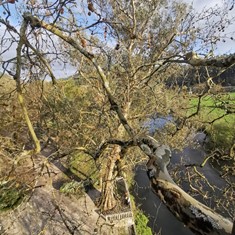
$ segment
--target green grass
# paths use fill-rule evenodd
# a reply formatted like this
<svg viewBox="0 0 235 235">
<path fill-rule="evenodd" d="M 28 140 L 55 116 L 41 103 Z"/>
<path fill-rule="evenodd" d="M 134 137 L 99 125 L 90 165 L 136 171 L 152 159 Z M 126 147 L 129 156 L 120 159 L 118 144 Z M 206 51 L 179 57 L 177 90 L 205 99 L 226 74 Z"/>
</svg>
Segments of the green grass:
<svg viewBox="0 0 235 235">
<path fill-rule="evenodd" d="M 226 110 L 235 110 L 235 93 L 226 93 L 228 94 L 218 95 L 209 95 L 205 96 L 201 99 L 199 115 L 202 121 L 206 122 L 210 122 L 217 118 L 221 117 L 222 115 L 226 114 Z M 192 98 L 190 102 L 190 106 L 189 115 L 195 112 L 196 112 L 198 103 L 199 102 L 199 98 Z"/>
<path fill-rule="evenodd" d="M 214 95 L 208 95 L 201 98 L 200 104 L 200 108 L 198 114 L 192 119 L 195 121 L 199 121 L 203 124 L 211 139 L 210 147 L 226 149 L 230 147 L 234 143 L 235 137 L 235 113 L 231 113 L 235 111 L 235 92 L 231 93 L 222 94 Z M 187 114 L 188 116 L 196 112 L 199 100 L 199 98 L 194 98 L 190 100 L 190 108 Z"/>
<path fill-rule="evenodd" d="M 138 235 L 152 235 L 152 231 L 150 227 L 148 226 L 148 222 L 149 220 L 147 216 L 146 217 L 142 210 L 139 209 L 135 202 L 134 196 L 132 195 L 130 195 L 131 202 L 132 206 L 132 210 L 134 215 L 135 225 L 136 230 L 137 234 Z"/>
<path fill-rule="evenodd" d="M 149 221 L 147 217 L 144 215 L 142 211 L 138 210 L 135 215 L 135 217 L 136 231 L 138 235 L 152 235 L 152 233 L 151 228 L 147 226 L 148 221 Z"/>
<path fill-rule="evenodd" d="M 82 182 L 71 181 L 69 182 L 65 182 L 60 188 L 60 192 L 64 193 L 68 195 L 73 194 L 79 195 L 83 195 L 85 192 L 85 190 L 83 186 Z"/>
</svg>

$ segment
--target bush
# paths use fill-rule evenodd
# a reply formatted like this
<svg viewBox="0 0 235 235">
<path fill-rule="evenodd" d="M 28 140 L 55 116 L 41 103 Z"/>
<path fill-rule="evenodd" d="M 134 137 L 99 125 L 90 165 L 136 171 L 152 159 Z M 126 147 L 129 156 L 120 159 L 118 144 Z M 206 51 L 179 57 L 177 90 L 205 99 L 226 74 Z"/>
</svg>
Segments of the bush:
<svg viewBox="0 0 235 235">
<path fill-rule="evenodd" d="M 207 129 L 209 136 L 210 140 L 208 148 L 213 149 L 217 148 L 222 150 L 226 150 L 230 149 L 234 142 L 235 134 L 234 136 L 235 131 L 234 126 L 230 126 L 230 125 L 224 122 L 217 122 L 212 126 Z"/>
<path fill-rule="evenodd" d="M 3 210 L 11 209 L 18 205 L 22 200 L 25 195 L 25 191 L 24 187 L 15 181 L 7 181 L 3 182 L 0 182 L 0 211 L 5 211 Z"/>
<path fill-rule="evenodd" d="M 143 214 L 144 213 L 138 210 L 135 215 L 135 219 L 136 229 L 138 235 L 152 235 L 152 233 L 151 228 L 147 226 L 148 221 L 149 221 L 147 217 Z"/>
</svg>

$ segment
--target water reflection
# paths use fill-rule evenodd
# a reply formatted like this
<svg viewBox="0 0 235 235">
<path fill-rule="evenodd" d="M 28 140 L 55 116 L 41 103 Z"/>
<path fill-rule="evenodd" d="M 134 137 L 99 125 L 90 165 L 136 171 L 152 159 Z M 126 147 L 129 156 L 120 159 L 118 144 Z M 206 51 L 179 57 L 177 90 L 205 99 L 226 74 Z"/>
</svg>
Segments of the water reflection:
<svg viewBox="0 0 235 235">
<path fill-rule="evenodd" d="M 156 234 L 160 231 L 162 235 L 193 235 L 193 233 L 182 223 L 176 219 L 161 201 L 153 192 L 150 185 L 150 182 L 146 173 L 146 168 L 143 164 L 136 167 L 136 172 L 135 179 L 136 183 L 132 190 L 132 194 L 135 196 L 135 200 L 138 205 L 140 205 L 139 208 L 143 210 L 145 214 L 149 219 L 149 225 Z"/>
<path fill-rule="evenodd" d="M 157 115 L 155 116 L 154 116 L 147 120 L 143 125 L 143 127 L 148 129 L 150 135 L 152 135 L 158 130 L 160 130 L 164 128 L 166 124 L 173 121 L 173 117 L 169 115 L 169 116 L 164 117 L 160 117 Z"/>
<path fill-rule="evenodd" d="M 201 139 L 204 139 L 204 134 L 200 133 L 195 136 L 195 138 L 199 144 L 198 148 L 188 147 L 181 152 L 172 151 L 172 158 L 171 163 L 168 168 L 170 173 L 177 171 L 177 178 L 180 179 L 182 188 L 204 204 L 215 209 L 219 213 L 225 217 L 229 217 L 229 215 L 226 208 L 222 208 L 216 204 L 217 199 L 223 198 L 223 193 L 227 183 L 220 175 L 217 169 L 212 167 L 208 160 L 203 168 L 198 167 L 197 170 L 205 176 L 208 181 L 213 185 L 213 189 L 203 182 L 200 183 L 203 186 L 202 191 L 207 192 L 206 196 L 193 192 L 190 188 L 189 182 L 185 180 L 186 169 L 185 165 L 200 165 L 205 157 L 206 153 L 201 145 Z M 149 179 L 146 172 L 146 167 L 144 164 L 136 167 L 135 172 L 135 179 L 136 183 L 132 190 L 135 200 L 139 206 L 149 218 L 149 225 L 155 233 L 161 232 L 162 235 L 192 235 L 193 233 L 172 215 L 170 211 L 165 207 L 157 196 L 153 192 L 151 188 Z M 234 211 L 234 202 L 227 200 L 233 208 L 229 208 L 231 215 Z"/>
</svg>

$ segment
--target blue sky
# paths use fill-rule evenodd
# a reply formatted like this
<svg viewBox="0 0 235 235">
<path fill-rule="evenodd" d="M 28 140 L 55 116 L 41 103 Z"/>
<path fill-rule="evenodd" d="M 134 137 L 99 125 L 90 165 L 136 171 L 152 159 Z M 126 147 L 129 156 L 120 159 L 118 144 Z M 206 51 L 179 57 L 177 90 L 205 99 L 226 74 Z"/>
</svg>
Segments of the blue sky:
<svg viewBox="0 0 235 235">
<path fill-rule="evenodd" d="M 206 8 L 216 6 L 214 5 L 218 5 L 220 6 L 223 2 L 224 1 L 231 2 L 231 6 L 233 0 L 183 0 L 183 1 L 188 3 L 192 3 L 195 10 L 199 12 L 201 12 L 206 6 Z M 216 54 L 233 53 L 235 53 L 235 41 L 229 40 L 227 40 L 226 43 L 218 43 L 218 49 L 216 50 Z M 61 68 L 61 66 L 60 65 L 56 65 L 55 75 L 57 76 L 64 77 L 68 76 L 74 73 L 75 71 L 74 67 L 69 66 L 66 68 Z M 9 4 L 9 8 L 12 14 L 11 21 L 13 23 L 16 25 L 20 25 L 19 16 L 16 12 L 15 4 Z M 8 51 L 4 57 L 7 59 L 14 57 L 16 53 L 16 46 L 17 45 L 13 46 L 11 50 Z M 231 27 L 227 29 L 227 33 L 231 32 L 235 32 L 235 22 Z M 233 9 L 233 10 L 228 13 L 232 16 L 235 16 L 235 5 Z M 2 6 L 0 6 L 0 16 L 4 16 L 2 11 L 4 11 Z M 0 38 L 3 32 L 3 27 L 0 27 Z M 19 0 L 17 4 L 21 4 L 21 0 Z M 87 18 L 92 19 L 92 16 Z"/>
</svg>

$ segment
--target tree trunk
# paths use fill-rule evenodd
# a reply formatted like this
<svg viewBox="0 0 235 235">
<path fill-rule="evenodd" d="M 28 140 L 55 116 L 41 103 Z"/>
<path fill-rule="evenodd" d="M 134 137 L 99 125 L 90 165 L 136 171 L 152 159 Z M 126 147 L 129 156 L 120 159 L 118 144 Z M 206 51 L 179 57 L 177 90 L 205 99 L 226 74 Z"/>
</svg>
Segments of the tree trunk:
<svg viewBox="0 0 235 235">
<path fill-rule="evenodd" d="M 204 205 L 186 193 L 178 186 L 165 180 L 151 180 L 154 191 L 160 198 L 171 212 L 180 220 L 192 231 L 196 234 L 203 235 L 232 235 L 232 223 L 227 219 L 216 213 L 215 211 Z"/>
<path fill-rule="evenodd" d="M 118 145 L 114 146 L 108 158 L 107 167 L 102 183 L 101 199 L 100 203 L 100 207 L 102 211 L 107 211 L 113 209 L 116 205 L 115 190 L 115 186 L 114 182 L 116 177 L 115 171 L 116 161 L 121 158 L 120 157 L 119 154 L 121 149 L 120 146 L 116 146 Z"/>
<path fill-rule="evenodd" d="M 115 171 L 118 170 L 115 168 L 118 168 L 117 163 L 121 161 L 121 157 L 120 155 L 121 151 L 121 147 L 119 145 L 115 145 L 112 149 L 108 157 L 108 161 L 106 170 L 102 185 L 101 198 L 100 206 L 101 210 L 105 211 L 113 209 L 116 205 L 115 192 L 115 186 L 114 182 L 116 177 L 116 175 Z M 129 112 L 130 104 L 129 102 L 126 102 L 123 109 L 123 118 L 127 118 Z M 121 138 L 125 135 L 125 130 L 123 125 L 119 125 L 117 132 L 117 137 Z"/>
<path fill-rule="evenodd" d="M 23 95 L 22 93 L 18 92 L 18 100 L 21 106 L 23 115 L 24 115 L 25 120 L 30 134 L 34 144 L 34 151 L 33 149 L 32 153 L 39 153 L 41 150 L 40 142 L 37 137 L 32 124 L 31 120 L 30 120 L 26 106 L 24 102 Z"/>
</svg>

